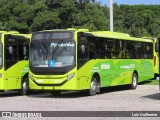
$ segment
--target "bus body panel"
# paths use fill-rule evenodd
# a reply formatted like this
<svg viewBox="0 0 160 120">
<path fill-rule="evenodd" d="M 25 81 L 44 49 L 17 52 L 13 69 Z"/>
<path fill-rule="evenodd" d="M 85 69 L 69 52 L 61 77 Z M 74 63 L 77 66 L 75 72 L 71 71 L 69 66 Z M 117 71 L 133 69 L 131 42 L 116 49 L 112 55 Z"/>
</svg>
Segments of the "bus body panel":
<svg viewBox="0 0 160 120">
<path fill-rule="evenodd" d="M 49 82 L 50 86 L 45 85 L 46 82 L 43 82 L 44 85 L 40 86 L 39 86 L 30 78 L 29 77 L 30 85 L 30 89 L 43 90 L 82 90 L 89 89 L 90 87 L 90 83 L 92 78 L 95 73 L 98 73 L 100 77 L 100 82 L 101 87 L 115 86 L 118 85 L 131 84 L 132 77 L 132 73 L 135 71 L 137 71 L 139 78 L 138 82 L 141 82 L 147 79 L 149 79 L 153 78 L 153 69 L 152 71 L 153 65 L 153 60 L 145 60 L 143 63 L 143 60 L 117 60 L 113 59 L 107 60 L 108 59 L 104 60 L 96 59 L 98 60 L 91 60 L 89 61 L 78 70 L 77 73 L 74 78 L 68 81 L 64 84 L 60 86 L 54 85 L 51 84 L 56 84 L 57 82 L 57 79 L 56 78 L 63 78 L 61 79 L 62 83 L 65 79 L 68 79 L 66 77 L 56 76 L 57 77 L 53 76 L 52 74 L 53 80 L 52 78 L 48 79 L 41 79 L 44 78 L 36 75 L 36 77 L 33 77 L 34 79 L 39 78 L 38 81 L 42 82 L 42 80 L 45 81 L 51 81 L 53 83 Z M 77 70 L 73 71 L 76 72 L 76 71 Z M 56 82 L 53 82 L 53 81 L 56 81 Z"/>
<path fill-rule="evenodd" d="M 153 78 L 154 73 L 153 72 L 154 63 L 153 62 L 153 58 L 136 58 L 130 59 L 126 57 L 126 59 L 115 57 L 110 59 L 106 58 L 100 59 L 101 58 L 96 58 L 86 59 L 85 63 L 81 66 L 79 68 L 78 63 L 79 65 L 78 61 L 79 59 L 77 53 L 78 55 L 78 43 L 78 31 L 74 30 L 74 37 L 76 45 L 76 67 L 73 69 L 62 75 L 58 75 L 53 74 L 49 75 L 45 74 L 37 74 L 33 72 L 30 68 L 29 73 L 29 88 L 32 90 L 83 90 L 90 89 L 91 81 L 93 77 L 95 74 L 99 76 L 100 80 L 100 87 L 116 86 L 118 85 L 131 84 L 132 80 L 132 73 L 136 73 L 138 77 L 138 82 L 141 82 L 145 80 Z M 127 34 L 120 34 L 118 33 L 112 36 L 112 32 L 103 32 L 101 31 L 97 33 L 92 32 L 94 37 L 94 34 L 101 38 L 103 37 L 108 39 L 110 38 L 119 40 L 121 39 L 125 41 L 135 41 L 143 43 L 148 43 L 153 44 L 151 40 L 147 39 L 140 39 L 131 37 Z M 73 73 L 74 73 L 74 77 L 69 80 L 67 80 L 68 76 Z M 38 40 L 42 40 L 40 37 Z M 41 70 L 44 68 L 40 68 Z M 38 68 L 36 65 L 37 69 L 38 69 L 39 65 Z M 45 30 L 44 33 L 46 32 Z M 105 34 L 107 33 L 108 35 Z"/>
<path fill-rule="evenodd" d="M 4 81 L 4 70 L 2 68 L 0 71 L 1 76 L 0 79 L 0 90 L 4 90 L 7 86 L 6 85 L 6 81 Z"/>
<path fill-rule="evenodd" d="M 76 68 L 74 68 L 74 69 L 67 73 L 63 75 L 34 75 L 30 70 L 29 73 L 29 89 L 42 90 L 56 90 L 54 89 L 59 90 L 74 90 L 78 89 L 78 86 L 77 81 L 79 81 L 75 78 L 77 78 L 76 75 L 77 77 L 76 72 Z M 74 72 L 74 77 L 72 79 L 68 80 L 67 79 L 68 75 L 73 74 Z"/>
<path fill-rule="evenodd" d="M 155 51 L 156 47 L 155 49 L 156 45 L 157 41 L 158 42 L 157 38 L 154 38 L 154 44 L 153 42 L 154 46 L 154 68 L 155 78 L 159 73 L 159 59 L 158 52 Z"/>
<path fill-rule="evenodd" d="M 28 71 L 27 69 L 29 68 L 25 66 L 27 65 L 28 67 L 28 61 L 23 60 L 25 61 L 20 61 L 5 71 L 4 76 L 4 80 L 5 80 L 7 85 L 4 86 L 6 86 L 5 88 L 6 90 L 19 89 L 21 88 L 21 81 L 23 77 Z"/>
<path fill-rule="evenodd" d="M 145 37 L 143 38 L 151 39 L 153 42 L 153 52 L 154 56 L 153 61 L 154 59 L 154 78 L 156 78 L 159 74 L 159 60 L 158 51 L 156 50 L 156 46 L 158 42 L 158 38 Z"/>
<path fill-rule="evenodd" d="M 88 89 L 90 84 L 89 83 L 91 82 L 85 83 L 87 81 L 87 77 L 90 81 L 92 77 L 95 73 L 98 73 L 100 75 L 100 79 L 101 87 L 112 86 L 128 84 L 131 84 L 132 77 L 132 73 L 135 71 L 137 71 L 139 78 L 138 82 L 141 82 L 147 79 L 149 79 L 153 78 L 153 69 L 152 71 L 153 65 L 153 60 L 145 60 L 143 63 L 143 60 L 119 60 L 111 59 L 109 60 L 92 60 L 87 63 L 81 68 L 78 71 L 78 78 L 82 78 L 84 81 L 85 84 L 84 85 Z M 91 73 L 86 71 L 92 71 Z M 81 87 L 82 88 L 84 89 L 85 88 Z M 82 86 L 83 86 L 83 84 L 81 85 Z"/>
<path fill-rule="evenodd" d="M 2 67 L 0 70 L 0 74 L 2 74 L 0 80 L 0 90 L 4 91 L 9 90 L 18 90 L 22 88 L 22 83 L 24 76 L 28 76 L 29 64 L 29 60 L 25 60 L 24 56 L 27 56 L 27 52 L 29 52 L 29 51 L 27 48 L 27 45 L 29 45 L 29 40 L 30 36 L 26 34 L 20 34 L 19 32 L 13 31 L 2 31 L 0 32 L 1 36 L 1 41 L 2 61 Z M 9 47 L 12 46 L 13 53 L 9 53 Z M 13 55 L 16 54 L 17 59 L 11 59 L 15 57 L 15 56 Z M 18 49 L 14 49 L 15 45 L 17 48 Z M 24 45 L 26 47 L 25 49 L 24 51 Z M 26 50 L 28 50 L 28 51 L 25 51 Z M 28 47 L 29 49 L 29 46 Z M 14 51 L 15 50 L 17 51 Z"/>
</svg>

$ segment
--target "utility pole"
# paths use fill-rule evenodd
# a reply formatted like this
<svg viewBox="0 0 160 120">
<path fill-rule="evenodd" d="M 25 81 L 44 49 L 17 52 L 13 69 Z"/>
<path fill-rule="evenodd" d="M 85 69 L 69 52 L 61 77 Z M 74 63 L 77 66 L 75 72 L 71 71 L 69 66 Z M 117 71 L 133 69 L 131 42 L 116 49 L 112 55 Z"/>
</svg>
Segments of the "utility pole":
<svg viewBox="0 0 160 120">
<path fill-rule="evenodd" d="M 113 31 L 113 2 L 114 1 L 110 0 L 110 31 Z"/>
</svg>

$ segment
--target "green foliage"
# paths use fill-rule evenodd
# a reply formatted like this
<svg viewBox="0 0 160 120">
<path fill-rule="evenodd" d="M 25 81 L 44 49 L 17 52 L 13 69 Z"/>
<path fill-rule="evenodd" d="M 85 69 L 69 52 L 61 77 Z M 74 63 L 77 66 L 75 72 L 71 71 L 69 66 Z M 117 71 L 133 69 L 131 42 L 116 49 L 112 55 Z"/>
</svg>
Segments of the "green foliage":
<svg viewBox="0 0 160 120">
<path fill-rule="evenodd" d="M 56 28 L 56 25 L 57 27 L 60 22 L 60 19 L 58 18 L 58 14 L 54 12 L 46 11 L 38 13 L 36 17 L 34 18 L 33 23 L 31 26 L 31 30 L 34 31 L 38 31 L 46 29 L 51 29 Z"/>
<path fill-rule="evenodd" d="M 95 0 L 0 0 L 0 30 L 16 30 L 23 33 L 28 33 L 41 30 L 48 29 L 54 29 L 58 28 L 59 29 L 75 27 L 76 28 L 87 28 L 91 30 L 91 31 L 96 30 L 109 30 L 109 8 L 103 6 Z M 121 32 L 125 32 L 137 37 L 148 36 L 156 36 L 160 35 L 160 14 L 159 16 L 160 9 L 160 5 L 120 5 L 114 4 L 114 31 Z"/>
<path fill-rule="evenodd" d="M 120 27 L 120 31 L 126 32 L 132 35 L 133 36 L 139 37 L 148 36 L 158 36 L 160 32 L 160 26 L 159 22 L 160 18 L 159 13 L 160 9 L 160 5 L 135 5 L 131 6 L 127 5 L 119 5 L 121 6 L 116 5 L 115 7 L 114 5 L 114 10 L 116 15 L 114 19 L 115 19 L 114 24 L 116 29 L 114 30 L 118 32 Z M 121 24 L 122 28 L 120 26 Z"/>
</svg>

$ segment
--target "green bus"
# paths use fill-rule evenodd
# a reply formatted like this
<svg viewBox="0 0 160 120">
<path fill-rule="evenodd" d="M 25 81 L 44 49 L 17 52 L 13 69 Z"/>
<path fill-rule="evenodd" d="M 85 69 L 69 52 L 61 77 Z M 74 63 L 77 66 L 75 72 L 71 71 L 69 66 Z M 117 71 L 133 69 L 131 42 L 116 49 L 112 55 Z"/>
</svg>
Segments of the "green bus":
<svg viewBox="0 0 160 120">
<path fill-rule="evenodd" d="M 130 37 L 129 34 L 106 31 L 102 31 L 90 32 L 86 29 L 66 29 L 62 30 L 53 30 L 36 32 L 32 34 L 30 45 L 29 64 L 29 90 L 50 90 L 53 95 L 59 94 L 63 91 L 68 90 L 81 90 L 85 91 L 89 95 L 94 95 L 100 92 L 100 88 L 104 87 L 122 85 L 129 84 L 132 89 L 136 89 L 138 83 L 154 77 L 153 64 L 153 41 L 148 39 Z"/>
<path fill-rule="evenodd" d="M 154 75 L 156 79 L 159 75 L 159 55 L 158 51 L 159 51 L 156 47 L 158 43 L 158 38 L 153 38 L 154 50 Z"/>
<path fill-rule="evenodd" d="M 0 91 L 11 91 L 9 90 L 18 91 L 20 95 L 25 95 L 27 91 L 26 92 L 26 87 L 28 83 L 28 79 L 29 61 L 29 46 L 30 36 L 26 34 L 20 34 L 19 32 L 13 31 L 0 31 Z"/>
<path fill-rule="evenodd" d="M 159 80 L 159 87 L 160 85 L 160 62 L 159 64 L 160 58 L 160 52 L 159 48 L 160 44 L 160 37 L 157 37 L 155 40 L 155 53 L 153 53 L 157 55 L 155 55 L 156 57 L 156 58 L 154 62 L 154 70 L 156 79 Z"/>
<path fill-rule="evenodd" d="M 153 48 L 154 54 L 153 52 L 154 58 L 154 78 L 157 79 L 155 78 L 159 77 L 159 55 L 158 51 L 159 51 L 157 47 L 158 43 L 158 39 L 160 38 L 157 37 L 144 37 L 142 38 L 149 39 L 153 40 Z"/>
</svg>

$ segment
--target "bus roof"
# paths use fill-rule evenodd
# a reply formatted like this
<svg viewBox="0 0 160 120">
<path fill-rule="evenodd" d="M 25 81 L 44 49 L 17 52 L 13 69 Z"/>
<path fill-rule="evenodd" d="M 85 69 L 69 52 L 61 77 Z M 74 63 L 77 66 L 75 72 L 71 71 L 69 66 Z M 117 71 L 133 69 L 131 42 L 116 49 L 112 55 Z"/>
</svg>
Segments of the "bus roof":
<svg viewBox="0 0 160 120">
<path fill-rule="evenodd" d="M 9 34 L 19 34 L 19 32 L 17 31 L 0 31 L 0 33 Z"/>
<path fill-rule="evenodd" d="M 4 34 L 17 36 L 22 37 L 29 38 L 30 39 L 31 38 L 31 34 L 22 34 L 17 31 L 0 31 L 0 34 Z"/>
<path fill-rule="evenodd" d="M 72 28 L 69 28 L 65 29 L 55 29 L 49 30 L 37 31 L 40 32 L 48 32 L 61 31 L 59 32 L 63 31 L 61 32 L 66 31 L 71 31 L 84 32 L 89 32 L 89 30 L 87 29 L 78 29 Z M 36 33 L 37 33 L 37 32 L 36 31 Z"/>
<path fill-rule="evenodd" d="M 153 41 L 149 39 L 141 38 L 131 37 L 129 34 L 116 32 L 106 31 L 96 31 L 94 32 L 90 32 L 84 33 L 88 36 L 92 36 L 106 38 L 111 38 L 116 39 L 127 40 L 140 41 L 149 42 L 153 42 Z"/>
</svg>

